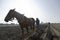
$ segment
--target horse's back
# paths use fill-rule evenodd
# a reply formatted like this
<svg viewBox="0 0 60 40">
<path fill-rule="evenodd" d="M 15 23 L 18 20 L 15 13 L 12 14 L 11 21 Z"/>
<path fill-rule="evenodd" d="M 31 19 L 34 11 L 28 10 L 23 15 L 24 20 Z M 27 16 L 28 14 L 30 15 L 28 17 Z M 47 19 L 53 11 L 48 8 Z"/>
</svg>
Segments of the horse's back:
<svg viewBox="0 0 60 40">
<path fill-rule="evenodd" d="M 29 19 L 25 19 L 21 24 L 23 27 L 32 26 L 36 23 L 35 22 L 33 18 L 27 18 Z"/>
</svg>

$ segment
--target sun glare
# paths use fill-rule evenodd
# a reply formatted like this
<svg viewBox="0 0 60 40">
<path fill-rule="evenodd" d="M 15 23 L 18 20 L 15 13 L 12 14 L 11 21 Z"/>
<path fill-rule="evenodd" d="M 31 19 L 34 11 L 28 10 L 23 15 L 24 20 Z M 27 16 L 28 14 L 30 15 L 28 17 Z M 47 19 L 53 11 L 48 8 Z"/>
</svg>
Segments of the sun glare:
<svg viewBox="0 0 60 40">
<path fill-rule="evenodd" d="M 18 12 L 23 14 L 28 17 L 34 17 L 34 19 L 36 15 L 37 17 L 39 13 L 38 8 L 35 4 L 36 4 L 34 1 L 30 0 L 16 0 L 18 1 L 15 0 L 14 4 L 15 3 L 14 7 L 15 6 L 16 7 L 16 11 L 18 11 Z M 38 14 L 37 15 L 37 13 L 38 13 Z M 41 14 L 40 13 L 40 15 L 41 15 Z"/>
</svg>

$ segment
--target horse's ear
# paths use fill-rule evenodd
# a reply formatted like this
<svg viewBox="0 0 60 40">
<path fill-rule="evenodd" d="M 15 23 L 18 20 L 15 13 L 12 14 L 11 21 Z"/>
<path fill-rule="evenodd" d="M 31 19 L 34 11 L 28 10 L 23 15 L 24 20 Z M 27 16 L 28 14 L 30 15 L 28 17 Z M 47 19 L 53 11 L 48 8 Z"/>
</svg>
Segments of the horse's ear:
<svg viewBox="0 0 60 40">
<path fill-rule="evenodd" d="M 15 8 L 12 10 L 15 11 Z"/>
</svg>

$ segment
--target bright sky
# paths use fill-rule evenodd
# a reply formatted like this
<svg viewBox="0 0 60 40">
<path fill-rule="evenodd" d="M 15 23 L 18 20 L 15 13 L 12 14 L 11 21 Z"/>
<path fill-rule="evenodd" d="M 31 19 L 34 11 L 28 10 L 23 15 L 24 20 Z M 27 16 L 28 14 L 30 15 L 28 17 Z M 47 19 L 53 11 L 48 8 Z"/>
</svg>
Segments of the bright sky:
<svg viewBox="0 0 60 40">
<path fill-rule="evenodd" d="M 22 14 L 23 14 L 28 17 L 32 17 L 36 19 L 37 18 L 39 18 L 40 21 L 43 22 L 41 21 L 45 22 L 58 23 L 60 23 L 60 18 L 59 20 L 60 16 L 60 0 L 0 0 L 0 23 L 6 23 L 4 20 L 5 17 L 10 9 L 12 9 L 16 8 L 16 12 L 17 11 Z M 17 20 L 14 20 L 13 23 L 17 23 Z M 13 22 L 9 22 L 7 23 L 11 23 Z"/>
</svg>

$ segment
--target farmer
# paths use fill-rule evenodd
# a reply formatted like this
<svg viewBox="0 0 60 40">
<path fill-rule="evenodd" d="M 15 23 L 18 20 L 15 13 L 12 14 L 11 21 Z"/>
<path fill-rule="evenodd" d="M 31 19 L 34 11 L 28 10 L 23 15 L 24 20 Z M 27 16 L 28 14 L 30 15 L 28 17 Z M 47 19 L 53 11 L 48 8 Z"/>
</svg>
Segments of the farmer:
<svg viewBox="0 0 60 40">
<path fill-rule="evenodd" d="M 40 19 L 36 18 L 36 25 L 38 26 L 40 21 L 38 20 Z"/>
</svg>

